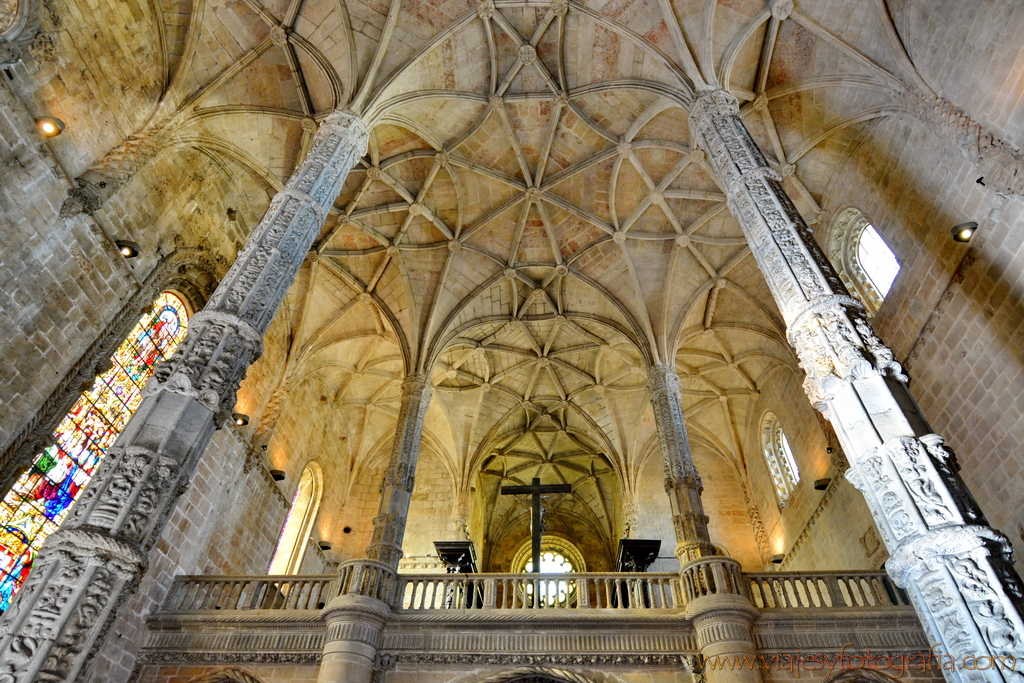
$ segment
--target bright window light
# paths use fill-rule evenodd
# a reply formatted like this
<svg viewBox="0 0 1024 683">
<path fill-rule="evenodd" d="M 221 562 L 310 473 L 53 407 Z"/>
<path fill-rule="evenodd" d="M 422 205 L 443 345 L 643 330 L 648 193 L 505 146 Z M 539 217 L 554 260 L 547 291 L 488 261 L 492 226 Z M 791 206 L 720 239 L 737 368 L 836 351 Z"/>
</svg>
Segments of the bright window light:
<svg viewBox="0 0 1024 683">
<path fill-rule="evenodd" d="M 883 298 L 887 295 L 900 269 L 900 265 L 891 249 L 887 245 L 872 225 L 868 224 L 864 229 L 860 238 L 858 256 L 861 265 L 874 286 Z"/>
</svg>

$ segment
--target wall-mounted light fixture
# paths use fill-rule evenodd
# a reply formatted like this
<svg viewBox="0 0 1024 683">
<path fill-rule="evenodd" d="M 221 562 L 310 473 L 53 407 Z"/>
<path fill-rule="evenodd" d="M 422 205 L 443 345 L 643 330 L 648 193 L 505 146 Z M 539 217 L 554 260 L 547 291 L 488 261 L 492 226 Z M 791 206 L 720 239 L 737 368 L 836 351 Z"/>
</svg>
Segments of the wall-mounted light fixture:
<svg viewBox="0 0 1024 683">
<path fill-rule="evenodd" d="M 785 554 L 775 554 L 771 556 L 771 564 L 781 564 L 785 558 Z"/>
<path fill-rule="evenodd" d="M 134 258 L 138 256 L 141 250 L 141 246 L 137 243 L 126 240 L 116 240 L 115 243 L 118 248 L 121 255 L 127 258 Z"/>
<path fill-rule="evenodd" d="M 328 551 L 332 549 L 332 542 L 322 540 L 317 543 L 319 548 L 324 551 Z"/>
<path fill-rule="evenodd" d="M 250 420 L 248 415 L 236 412 L 232 412 L 232 419 L 236 426 L 244 426 L 248 424 Z"/>
<path fill-rule="evenodd" d="M 62 120 L 54 117 L 41 117 L 34 120 L 38 129 L 43 136 L 47 138 L 53 138 L 58 136 L 65 130 L 66 126 Z"/>
<path fill-rule="evenodd" d="M 831 481 L 831 478 L 822 478 L 814 481 L 814 489 L 816 490 L 823 491 L 827 489 Z"/>
<path fill-rule="evenodd" d="M 269 473 L 274 480 L 279 482 L 286 480 L 286 474 L 284 471 L 276 469 L 271 469 Z"/>
<path fill-rule="evenodd" d="M 954 241 L 962 243 L 966 243 L 969 242 L 975 233 L 978 227 L 978 223 L 973 221 L 962 223 L 952 228 L 951 233 Z"/>
</svg>

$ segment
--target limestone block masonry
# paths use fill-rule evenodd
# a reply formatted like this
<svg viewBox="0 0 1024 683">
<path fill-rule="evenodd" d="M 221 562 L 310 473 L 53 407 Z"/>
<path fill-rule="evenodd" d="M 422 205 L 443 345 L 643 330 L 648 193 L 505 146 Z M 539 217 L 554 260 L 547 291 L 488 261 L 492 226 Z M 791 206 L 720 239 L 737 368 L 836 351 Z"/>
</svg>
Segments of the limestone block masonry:
<svg viewBox="0 0 1024 683">
<path fill-rule="evenodd" d="M 921 415 L 907 389 L 902 368 L 867 323 L 863 304 L 850 296 L 781 185 L 781 177 L 768 164 L 740 118 L 736 100 L 721 89 L 703 92 L 691 110 L 690 123 L 695 142 L 707 153 L 733 213 L 742 226 L 753 253 L 786 322 L 790 340 L 807 375 L 804 387 L 812 402 L 832 423 L 852 466 L 846 476 L 863 493 L 889 552 L 888 573 L 909 593 L 928 636 L 956 659 L 968 656 L 1024 656 L 1021 581 L 1013 569 L 1009 541 L 990 527 L 959 475 L 955 457 Z M 1006 674 L 993 668 L 987 671 L 951 671 L 946 674 L 951 681 L 1003 681 Z"/>
<path fill-rule="evenodd" d="M 46 541 L 23 588 L 0 621 L 0 680 L 18 683 L 73 680 L 82 677 L 93 652 L 100 646 L 119 605 L 136 587 L 147 566 L 147 557 L 215 431 L 230 415 L 239 385 L 249 365 L 261 354 L 262 338 L 353 165 L 364 154 L 369 134 L 359 117 L 337 111 L 324 120 L 305 159 L 279 194 L 203 310 L 194 317 L 184 341 L 174 355 L 157 369 L 143 392 L 143 401 L 61 528 Z"/>
</svg>

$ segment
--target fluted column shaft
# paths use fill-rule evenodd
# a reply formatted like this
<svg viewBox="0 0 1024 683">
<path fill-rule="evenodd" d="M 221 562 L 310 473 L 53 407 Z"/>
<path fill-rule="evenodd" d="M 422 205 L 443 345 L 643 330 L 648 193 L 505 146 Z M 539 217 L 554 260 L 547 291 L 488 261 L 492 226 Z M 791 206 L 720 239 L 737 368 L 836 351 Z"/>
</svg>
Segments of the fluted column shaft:
<svg viewBox="0 0 1024 683">
<path fill-rule="evenodd" d="M 648 389 L 654 414 L 665 470 L 665 486 L 670 502 L 677 542 L 676 555 L 682 564 L 703 557 L 717 555 L 717 550 L 710 540 L 708 529 L 708 518 L 704 513 L 701 499 L 702 483 L 693 461 L 688 439 L 681 403 L 680 381 L 674 369 L 668 364 L 658 364 L 651 368 Z"/>
<path fill-rule="evenodd" d="M 704 92 L 691 108 L 690 125 L 695 142 L 706 152 L 787 325 L 790 340 L 807 375 L 803 388 L 833 425 L 851 464 L 847 477 L 863 493 L 891 556 L 886 567 L 896 583 L 908 591 L 930 639 L 956 658 L 971 655 L 1024 657 L 1024 624 L 1021 617 L 1021 582 L 1012 567 L 1011 549 L 1006 537 L 991 528 L 959 475 L 955 457 L 922 416 L 907 389 L 902 368 L 869 326 L 862 304 L 850 296 L 780 184 L 780 177 L 768 164 L 740 118 L 736 100 L 723 90 Z M 970 671 L 971 681 L 1004 681 L 1002 670 L 994 666 L 989 671 Z M 946 672 L 949 680 L 968 681 L 964 671 Z"/>
<path fill-rule="evenodd" d="M 45 543 L 24 586 L 0 621 L 0 679 L 20 682 L 76 680 L 101 643 L 118 607 L 136 587 L 147 566 L 147 557 L 215 430 L 229 418 L 240 383 L 249 365 L 262 353 L 262 337 L 318 233 L 351 168 L 365 151 L 368 134 L 361 120 L 339 111 L 325 119 L 306 158 L 271 203 L 269 210 L 204 309 L 192 318 L 186 337 L 172 357 L 158 367 L 143 392 L 143 400 L 63 525 Z"/>
</svg>

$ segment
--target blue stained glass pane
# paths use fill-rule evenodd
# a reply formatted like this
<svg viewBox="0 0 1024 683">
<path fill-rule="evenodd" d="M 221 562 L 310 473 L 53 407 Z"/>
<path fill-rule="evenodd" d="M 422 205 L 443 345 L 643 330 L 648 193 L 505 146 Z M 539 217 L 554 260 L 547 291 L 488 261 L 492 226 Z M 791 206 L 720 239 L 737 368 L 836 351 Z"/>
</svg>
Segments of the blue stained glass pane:
<svg viewBox="0 0 1024 683">
<path fill-rule="evenodd" d="M 182 300 L 166 291 L 154 303 L 153 311 L 142 318 L 111 358 L 112 365 L 75 404 L 53 434 L 54 443 L 37 456 L 30 469 L 15 484 L 0 504 L 0 611 L 5 611 L 28 575 L 37 551 L 47 536 L 55 531 L 98 466 L 108 447 L 112 445 L 141 400 L 141 391 L 156 364 L 171 355 L 184 336 L 187 325 L 187 312 Z"/>
</svg>

